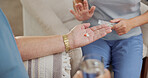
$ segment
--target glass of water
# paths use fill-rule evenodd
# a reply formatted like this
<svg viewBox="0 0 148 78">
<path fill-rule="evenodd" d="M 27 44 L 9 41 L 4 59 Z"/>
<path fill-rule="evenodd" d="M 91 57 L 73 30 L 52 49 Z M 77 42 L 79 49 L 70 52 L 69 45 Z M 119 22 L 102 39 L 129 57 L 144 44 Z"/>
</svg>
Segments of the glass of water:
<svg viewBox="0 0 148 78">
<path fill-rule="evenodd" d="M 101 78 L 99 76 L 103 75 L 104 73 L 104 60 L 102 56 L 95 54 L 88 54 L 90 55 L 83 56 L 80 64 L 80 69 L 83 73 L 84 78 L 94 78 L 98 77 Z"/>
</svg>

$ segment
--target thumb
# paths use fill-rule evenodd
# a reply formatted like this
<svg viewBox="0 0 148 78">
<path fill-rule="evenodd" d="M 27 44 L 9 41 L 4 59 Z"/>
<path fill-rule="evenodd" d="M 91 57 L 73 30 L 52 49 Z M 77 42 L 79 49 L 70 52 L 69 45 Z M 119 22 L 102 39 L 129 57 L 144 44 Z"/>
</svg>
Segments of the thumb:
<svg viewBox="0 0 148 78">
<path fill-rule="evenodd" d="M 117 23 L 121 21 L 122 19 L 121 18 L 117 18 L 117 19 L 110 20 L 111 23 Z"/>
<path fill-rule="evenodd" d="M 92 6 L 89 11 L 90 14 L 93 14 L 96 8 L 95 6 Z"/>
</svg>

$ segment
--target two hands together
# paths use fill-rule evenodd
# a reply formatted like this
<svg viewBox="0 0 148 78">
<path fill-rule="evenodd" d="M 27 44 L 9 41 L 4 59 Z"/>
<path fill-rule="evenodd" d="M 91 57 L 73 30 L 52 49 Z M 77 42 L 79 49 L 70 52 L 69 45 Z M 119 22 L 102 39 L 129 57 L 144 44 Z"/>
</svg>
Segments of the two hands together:
<svg viewBox="0 0 148 78">
<path fill-rule="evenodd" d="M 94 6 L 92 6 L 89 10 L 88 1 L 87 0 L 81 1 L 83 0 L 74 0 L 73 4 L 74 8 L 75 11 L 71 10 L 70 11 L 75 17 L 76 19 L 80 21 L 84 21 L 90 19 L 93 15 L 96 7 Z M 111 28 L 114 29 L 117 33 L 118 35 L 122 35 L 128 33 L 133 27 L 134 29 L 134 25 L 132 21 L 130 20 L 132 19 L 128 19 L 116 18 L 118 19 L 114 19 L 109 22 L 114 23 L 118 23 L 116 24 Z"/>
</svg>

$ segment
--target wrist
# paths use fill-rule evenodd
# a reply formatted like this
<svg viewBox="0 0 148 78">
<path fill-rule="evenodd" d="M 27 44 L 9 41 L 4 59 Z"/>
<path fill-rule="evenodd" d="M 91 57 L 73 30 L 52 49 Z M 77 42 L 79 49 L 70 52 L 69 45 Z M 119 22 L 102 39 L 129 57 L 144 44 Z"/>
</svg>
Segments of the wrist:
<svg viewBox="0 0 148 78">
<path fill-rule="evenodd" d="M 129 23 L 131 23 L 133 28 L 143 25 L 142 22 L 144 20 L 141 20 L 140 16 L 135 17 L 128 20 L 132 21 Z"/>
<path fill-rule="evenodd" d="M 67 35 L 69 40 L 70 50 L 75 48 L 74 45 L 75 47 L 74 43 L 74 39 L 72 34 L 70 33 L 68 34 Z"/>
<path fill-rule="evenodd" d="M 137 21 L 136 22 L 133 18 L 128 20 L 129 21 L 129 25 L 132 29 L 133 28 L 137 27 L 136 23 Z"/>
</svg>

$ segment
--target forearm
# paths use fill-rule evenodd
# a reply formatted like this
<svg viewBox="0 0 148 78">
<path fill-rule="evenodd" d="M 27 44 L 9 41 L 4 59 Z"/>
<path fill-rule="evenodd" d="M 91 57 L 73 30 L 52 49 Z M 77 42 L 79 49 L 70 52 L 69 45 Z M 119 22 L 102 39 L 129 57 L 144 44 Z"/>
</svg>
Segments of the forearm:
<svg viewBox="0 0 148 78">
<path fill-rule="evenodd" d="M 53 54 L 65 51 L 65 47 L 62 36 L 60 35 L 56 36 L 52 36 L 48 37 L 50 36 L 42 37 L 16 37 L 16 39 L 17 45 L 23 60 L 27 60 L 36 58 L 49 55 L 52 54 Z"/>
<path fill-rule="evenodd" d="M 143 25 L 147 23 L 148 23 L 148 10 L 147 12 L 141 15 L 134 18 L 131 18 L 130 20 L 133 27 L 133 28 L 136 27 Z"/>
<path fill-rule="evenodd" d="M 111 28 L 107 26 L 101 25 L 103 26 L 96 26 L 89 28 L 90 24 L 88 23 L 84 23 L 86 24 L 81 24 L 76 26 L 69 34 L 68 32 L 67 36 L 64 36 L 64 40 L 62 35 L 51 36 L 47 36 L 31 37 L 17 37 L 15 38 L 16 40 L 17 45 L 23 60 L 27 60 L 41 57 L 46 56 L 52 54 L 59 53 L 65 51 L 65 46 L 66 48 L 66 50 L 72 49 L 84 46 L 99 39 L 100 38 L 105 36 L 106 34 L 111 32 Z M 86 32 L 90 34 L 90 35 L 86 37 L 87 36 L 82 36 L 87 33 Z M 64 43 L 65 41 L 65 45 Z"/>
</svg>

